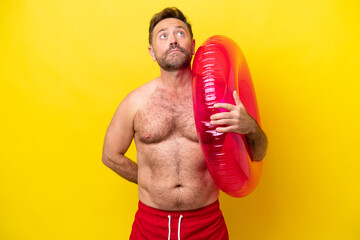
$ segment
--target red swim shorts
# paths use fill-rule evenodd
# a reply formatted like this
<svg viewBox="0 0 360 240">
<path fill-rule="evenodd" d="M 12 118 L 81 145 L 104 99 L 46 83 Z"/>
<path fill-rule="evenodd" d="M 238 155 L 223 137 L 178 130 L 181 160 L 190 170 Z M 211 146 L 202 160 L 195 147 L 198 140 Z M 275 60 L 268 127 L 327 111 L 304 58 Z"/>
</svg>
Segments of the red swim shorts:
<svg viewBox="0 0 360 240">
<path fill-rule="evenodd" d="M 229 240 L 226 224 L 219 206 L 219 202 L 217 201 L 209 205 L 199 209 L 183 211 L 166 211 L 153 208 L 146 205 L 139 201 L 138 208 L 132 228 L 132 231 L 130 236 L 130 240 L 160 240 L 164 239 L 179 240 L 181 239 L 186 240 Z"/>
</svg>

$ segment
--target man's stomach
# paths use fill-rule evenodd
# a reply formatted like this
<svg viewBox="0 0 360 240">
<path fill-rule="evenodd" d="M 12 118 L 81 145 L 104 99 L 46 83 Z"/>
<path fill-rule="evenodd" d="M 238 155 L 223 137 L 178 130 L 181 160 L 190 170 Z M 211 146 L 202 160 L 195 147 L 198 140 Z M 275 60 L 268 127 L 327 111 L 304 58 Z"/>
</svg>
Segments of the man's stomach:
<svg viewBox="0 0 360 240">
<path fill-rule="evenodd" d="M 217 187 L 212 182 L 211 178 L 206 185 L 197 183 L 171 182 L 166 182 L 157 183 L 149 181 L 149 183 L 144 186 L 141 184 L 138 185 L 139 195 L 139 200 L 145 204 L 151 207 L 159 209 L 172 211 L 181 210 L 188 210 L 197 209 L 208 205 L 214 202 L 218 199 L 219 192 Z"/>
<path fill-rule="evenodd" d="M 143 146 L 142 151 L 138 151 L 137 161 L 138 163 L 138 178 L 139 200 L 145 204 L 151 207 L 164 210 L 186 210 L 197 209 L 208 205 L 216 201 L 219 195 L 219 191 L 209 173 L 206 166 L 204 158 L 198 143 L 186 141 L 181 143 L 178 139 L 176 146 L 172 141 L 165 143 L 148 146 Z"/>
</svg>

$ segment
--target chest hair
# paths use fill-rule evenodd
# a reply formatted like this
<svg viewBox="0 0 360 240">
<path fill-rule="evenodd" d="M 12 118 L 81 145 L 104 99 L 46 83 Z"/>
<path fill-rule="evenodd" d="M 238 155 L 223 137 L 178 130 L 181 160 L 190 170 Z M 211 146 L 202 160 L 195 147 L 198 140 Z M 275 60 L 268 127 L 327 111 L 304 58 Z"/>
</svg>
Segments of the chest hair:
<svg viewBox="0 0 360 240">
<path fill-rule="evenodd" d="M 157 90 L 148 97 L 148 101 L 141 107 L 136 116 L 134 124 L 135 129 L 135 133 L 139 138 L 139 140 L 145 143 L 158 143 L 172 136 L 180 136 L 196 142 L 198 141 L 194 120 L 193 108 L 193 104 L 191 92 L 185 94 L 172 92 L 162 89 Z"/>
</svg>

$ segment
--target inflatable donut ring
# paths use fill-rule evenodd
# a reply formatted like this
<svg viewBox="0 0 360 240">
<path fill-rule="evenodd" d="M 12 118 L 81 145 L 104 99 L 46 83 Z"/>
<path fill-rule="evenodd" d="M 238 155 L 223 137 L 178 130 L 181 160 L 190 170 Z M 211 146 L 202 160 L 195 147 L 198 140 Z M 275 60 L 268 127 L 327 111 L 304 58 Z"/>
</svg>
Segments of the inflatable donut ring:
<svg viewBox="0 0 360 240">
<path fill-rule="evenodd" d="M 261 175 L 262 166 L 262 162 L 252 161 L 248 153 L 248 146 L 244 135 L 233 133 L 218 133 L 215 126 L 210 124 L 210 116 L 216 113 L 228 110 L 213 107 L 214 103 L 223 102 L 235 105 L 233 97 L 233 91 L 236 90 L 247 112 L 260 124 L 259 116 L 255 94 L 249 70 L 246 61 L 242 52 L 236 43 L 227 37 L 221 36 L 213 36 L 208 39 L 200 46 L 195 55 L 192 68 L 193 74 L 193 98 L 195 122 L 199 140 L 209 172 L 217 186 L 223 191 L 228 194 L 235 197 L 244 197 L 253 191 L 258 183 Z"/>
</svg>

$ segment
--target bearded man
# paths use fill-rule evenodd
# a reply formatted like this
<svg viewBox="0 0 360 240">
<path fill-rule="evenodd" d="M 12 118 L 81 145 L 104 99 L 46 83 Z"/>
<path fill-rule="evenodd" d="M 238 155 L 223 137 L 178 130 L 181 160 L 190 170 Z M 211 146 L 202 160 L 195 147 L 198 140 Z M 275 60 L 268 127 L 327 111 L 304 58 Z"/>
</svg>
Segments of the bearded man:
<svg viewBox="0 0 360 240">
<path fill-rule="evenodd" d="M 186 18 L 180 10 L 175 8 L 167 8 L 154 15 L 150 22 L 148 50 L 153 60 L 157 62 L 160 68 L 161 75 L 129 93 L 119 105 L 106 132 L 103 153 L 103 163 L 122 177 L 138 185 L 139 207 L 132 227 L 131 240 L 160 239 L 203 239 L 224 240 L 229 239 L 225 222 L 218 203 L 219 190 L 208 172 L 198 139 L 194 121 L 192 95 L 192 86 L 191 60 L 195 52 L 195 42 L 191 28 Z M 267 144 L 266 136 L 255 120 L 247 113 L 243 106 L 234 106 L 227 116 L 213 115 L 211 123 L 215 125 L 228 125 L 232 128 L 216 128 L 220 132 L 232 131 L 246 135 L 253 161 L 261 161 L 265 155 Z M 134 138 L 137 151 L 137 163 L 129 159 L 125 155 L 131 143 Z M 234 98 L 239 97 L 234 93 Z"/>
</svg>

